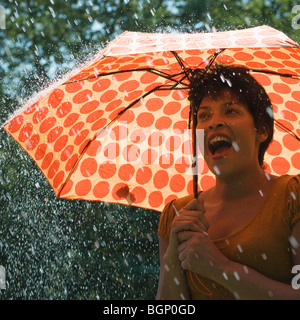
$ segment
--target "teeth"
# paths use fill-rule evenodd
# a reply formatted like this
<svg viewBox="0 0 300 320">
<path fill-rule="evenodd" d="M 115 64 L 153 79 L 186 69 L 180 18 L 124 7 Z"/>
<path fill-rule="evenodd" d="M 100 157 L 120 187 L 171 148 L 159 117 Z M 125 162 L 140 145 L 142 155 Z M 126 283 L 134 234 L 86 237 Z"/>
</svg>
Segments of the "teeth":
<svg viewBox="0 0 300 320">
<path fill-rule="evenodd" d="M 216 136 L 212 138 L 209 143 L 211 144 L 209 145 L 211 145 L 217 142 L 224 141 L 230 143 L 232 142 L 227 138 L 223 136 Z"/>
</svg>

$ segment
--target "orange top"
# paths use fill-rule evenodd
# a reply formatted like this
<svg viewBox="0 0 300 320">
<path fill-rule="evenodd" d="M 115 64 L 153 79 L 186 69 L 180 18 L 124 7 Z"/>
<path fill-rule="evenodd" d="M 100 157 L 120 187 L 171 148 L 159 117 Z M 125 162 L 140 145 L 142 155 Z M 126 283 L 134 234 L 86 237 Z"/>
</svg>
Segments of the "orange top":
<svg viewBox="0 0 300 320">
<path fill-rule="evenodd" d="M 215 244 L 225 256 L 232 260 L 243 264 L 254 269 L 268 277 L 278 281 L 290 284 L 292 276 L 291 271 L 293 265 L 291 248 L 289 238 L 293 227 L 300 218 L 300 175 L 293 176 L 287 175 L 282 175 L 275 183 L 271 191 L 267 197 L 262 207 L 249 224 L 241 230 L 223 239 L 215 240 Z M 215 282 L 209 279 L 194 275 L 192 280 L 189 272 L 186 272 L 186 278 L 192 299 L 207 300 L 221 300 L 234 299 L 234 295 L 227 289 Z M 158 228 L 158 235 L 169 242 L 169 236 L 171 224 L 175 215 L 174 206 L 179 210 L 192 200 L 193 194 L 186 197 L 171 201 L 164 209 L 161 215 Z M 208 291 L 201 284 L 199 280 L 213 293 L 210 295 L 204 294 L 197 289 L 196 285 L 204 291 Z"/>
</svg>

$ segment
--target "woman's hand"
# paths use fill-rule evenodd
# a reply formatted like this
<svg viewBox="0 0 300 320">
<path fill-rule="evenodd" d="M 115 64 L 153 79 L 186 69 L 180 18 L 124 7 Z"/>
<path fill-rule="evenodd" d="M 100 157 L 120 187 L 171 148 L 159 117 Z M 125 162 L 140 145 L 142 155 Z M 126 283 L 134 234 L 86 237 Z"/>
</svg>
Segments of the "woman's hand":
<svg viewBox="0 0 300 320">
<path fill-rule="evenodd" d="M 204 204 L 202 199 L 194 199 L 185 207 L 179 211 L 179 215 L 175 217 L 172 225 L 171 234 L 177 234 L 178 242 L 180 243 L 178 246 L 178 257 L 181 262 L 181 267 L 186 270 L 190 270 L 210 278 L 214 276 L 217 271 L 218 275 L 229 260 L 220 252 L 209 238 L 207 233 L 209 226 L 207 219 L 205 217 L 205 211 Z"/>
</svg>

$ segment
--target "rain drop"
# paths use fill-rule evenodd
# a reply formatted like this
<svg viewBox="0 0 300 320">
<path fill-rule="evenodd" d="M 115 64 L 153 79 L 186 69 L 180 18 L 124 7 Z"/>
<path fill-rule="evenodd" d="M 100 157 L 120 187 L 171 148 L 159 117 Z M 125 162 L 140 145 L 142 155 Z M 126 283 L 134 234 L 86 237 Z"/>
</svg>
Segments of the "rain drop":
<svg viewBox="0 0 300 320">
<path fill-rule="evenodd" d="M 220 171 L 218 167 L 216 166 L 213 167 L 213 168 L 215 172 L 216 175 L 220 175 L 221 172 Z"/>
<path fill-rule="evenodd" d="M 299 243 L 298 242 L 295 238 L 296 237 L 290 236 L 289 239 L 289 241 L 292 247 L 295 248 L 295 249 L 299 247 Z"/>
<path fill-rule="evenodd" d="M 237 152 L 240 150 L 238 145 L 236 141 L 233 141 L 232 144 L 233 149 Z"/>
</svg>

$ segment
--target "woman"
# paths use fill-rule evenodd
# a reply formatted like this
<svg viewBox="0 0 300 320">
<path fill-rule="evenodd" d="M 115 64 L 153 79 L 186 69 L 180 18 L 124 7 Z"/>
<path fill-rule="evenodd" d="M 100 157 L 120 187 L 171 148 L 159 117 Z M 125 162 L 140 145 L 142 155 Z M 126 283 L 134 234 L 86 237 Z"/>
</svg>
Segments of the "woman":
<svg viewBox="0 0 300 320">
<path fill-rule="evenodd" d="M 209 169 L 216 175 L 216 185 L 209 190 L 201 192 L 197 200 L 190 196 L 170 202 L 161 214 L 158 231 L 160 238 L 160 255 L 161 265 L 157 299 L 300 299 L 300 290 L 296 290 L 291 286 L 293 265 L 300 265 L 300 176 L 278 176 L 266 174 L 263 168 L 264 154 L 273 137 L 273 118 L 271 104 L 265 91 L 245 69 L 238 67 L 217 66 L 205 74 L 197 70 L 191 80 L 190 99 L 197 108 L 197 129 L 204 129 L 204 157 Z"/>
</svg>

